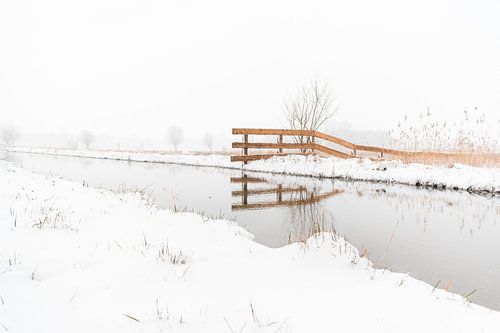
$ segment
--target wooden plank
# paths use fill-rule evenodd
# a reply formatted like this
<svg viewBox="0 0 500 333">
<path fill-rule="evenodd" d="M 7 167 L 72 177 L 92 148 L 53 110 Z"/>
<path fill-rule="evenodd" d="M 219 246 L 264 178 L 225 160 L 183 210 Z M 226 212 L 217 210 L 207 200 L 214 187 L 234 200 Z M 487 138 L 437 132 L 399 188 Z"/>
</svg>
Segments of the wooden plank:
<svg viewBox="0 0 500 333">
<path fill-rule="evenodd" d="M 360 151 L 382 153 L 393 155 L 404 155 L 409 153 L 407 152 L 397 150 L 385 148 L 372 146 L 356 145 L 355 144 L 356 149 Z"/>
<path fill-rule="evenodd" d="M 231 177 L 230 180 L 231 183 L 266 183 L 268 182 L 264 179 L 253 177 L 249 177 L 243 176 L 245 177 Z"/>
<path fill-rule="evenodd" d="M 247 195 L 250 196 L 254 196 L 268 194 L 287 193 L 302 192 L 306 190 L 306 188 L 305 187 L 301 187 L 293 188 L 284 187 L 280 190 L 279 188 L 267 189 L 259 189 L 247 190 Z M 232 191 L 232 196 L 236 197 L 244 194 L 243 191 Z"/>
<path fill-rule="evenodd" d="M 282 129 L 266 129 L 244 128 L 232 128 L 232 135 L 243 135 L 247 134 L 258 135 L 279 135 L 302 136 L 313 136 L 315 131 L 309 130 L 304 130 Z"/>
<path fill-rule="evenodd" d="M 251 161 L 265 159 L 271 158 L 275 156 L 279 156 L 298 155 L 311 155 L 311 153 L 300 153 L 296 152 L 298 153 L 292 153 L 272 154 L 251 155 L 243 156 L 231 156 L 231 162 L 236 162 Z"/>
<path fill-rule="evenodd" d="M 232 204 L 231 206 L 231 210 L 235 211 L 236 210 L 256 210 L 274 207 L 289 206 L 300 205 L 304 205 L 310 203 L 310 200 L 285 200 L 287 201 L 273 202 L 265 202 L 246 204 L 247 205 L 241 204 Z"/>
<path fill-rule="evenodd" d="M 310 143 L 253 143 L 237 142 L 233 142 L 232 144 L 232 148 L 253 148 L 262 149 L 266 148 L 271 149 L 312 149 L 314 148 L 314 144 Z"/>
<path fill-rule="evenodd" d="M 316 131 L 314 131 L 314 136 L 317 138 L 327 141 L 332 142 L 350 149 L 357 149 L 355 144 L 352 143 L 342 139 L 323 133 Z"/>
<path fill-rule="evenodd" d="M 341 152 L 318 144 L 314 144 L 314 149 L 321 152 L 334 156 L 342 158 L 355 158 L 355 156 L 347 154 L 348 153 Z"/>
<path fill-rule="evenodd" d="M 289 206 L 304 205 L 316 203 L 320 201 L 337 195 L 344 191 L 339 190 L 335 190 L 324 194 L 316 196 L 313 196 L 309 199 L 289 200 L 273 202 L 269 201 L 265 202 L 250 203 L 245 205 L 239 204 L 232 204 L 231 207 L 232 210 L 252 210 L 269 208 L 276 207 Z"/>
</svg>

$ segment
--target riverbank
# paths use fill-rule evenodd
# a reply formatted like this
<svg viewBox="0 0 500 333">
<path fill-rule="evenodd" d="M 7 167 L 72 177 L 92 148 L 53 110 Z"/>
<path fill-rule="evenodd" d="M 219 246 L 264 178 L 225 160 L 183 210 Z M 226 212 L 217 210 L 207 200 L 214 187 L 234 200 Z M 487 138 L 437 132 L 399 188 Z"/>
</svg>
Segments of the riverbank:
<svg viewBox="0 0 500 333">
<path fill-rule="evenodd" d="M 158 332 L 162 331 L 199 332 L 328 332 L 335 330 L 346 332 L 369 331 L 373 332 L 472 331 L 497 332 L 500 326 L 500 313 L 469 303 L 465 297 L 449 293 L 402 274 L 373 269 L 371 263 L 353 247 L 335 234 L 324 233 L 305 241 L 274 250 L 255 243 L 248 232 L 228 221 L 207 219 L 199 215 L 159 210 L 145 194 L 124 191 L 117 193 L 87 187 L 79 183 L 34 174 L 0 161 L 0 314 L 0 332 Z"/>
<path fill-rule="evenodd" d="M 313 156 L 297 156 L 275 157 L 270 159 L 250 162 L 246 165 L 239 163 L 230 162 L 229 156 L 214 154 L 210 155 L 188 154 L 164 154 L 152 152 L 105 151 L 37 148 L 14 147 L 2 149 L 13 152 L 43 154 L 78 157 L 160 163 L 170 163 L 188 165 L 237 169 L 251 171 L 323 178 L 335 178 L 349 180 L 358 180 L 421 186 L 442 189 L 460 190 L 489 195 L 500 195 L 500 168 L 489 168 L 475 167 L 456 163 L 445 166 L 437 166 L 414 163 L 404 163 L 400 161 L 372 161 L 368 159 L 341 159 L 333 157 L 328 158 Z"/>
</svg>

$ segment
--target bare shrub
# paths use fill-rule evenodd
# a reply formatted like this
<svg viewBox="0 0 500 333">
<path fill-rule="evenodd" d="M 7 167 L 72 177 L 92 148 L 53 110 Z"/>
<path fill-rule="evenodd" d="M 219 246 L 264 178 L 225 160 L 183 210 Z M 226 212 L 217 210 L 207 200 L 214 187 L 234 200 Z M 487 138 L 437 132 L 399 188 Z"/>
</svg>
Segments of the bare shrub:
<svg viewBox="0 0 500 333">
<path fill-rule="evenodd" d="M 288 128 L 302 130 L 318 130 L 333 116 L 337 109 L 333 104 L 333 91 L 327 82 L 322 82 L 318 79 L 314 79 L 309 84 L 299 86 L 297 90 L 289 95 L 285 102 L 283 111 Z M 299 143 L 303 143 L 305 139 L 302 135 L 295 138 Z"/>
</svg>

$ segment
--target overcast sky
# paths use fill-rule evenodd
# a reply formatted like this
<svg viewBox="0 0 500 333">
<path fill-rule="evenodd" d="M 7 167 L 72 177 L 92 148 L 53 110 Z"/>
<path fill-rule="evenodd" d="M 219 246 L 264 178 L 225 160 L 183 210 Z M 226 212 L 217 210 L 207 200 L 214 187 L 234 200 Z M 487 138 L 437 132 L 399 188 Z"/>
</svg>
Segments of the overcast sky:
<svg viewBox="0 0 500 333">
<path fill-rule="evenodd" d="M 329 81 L 336 92 L 339 107 L 338 120 L 351 122 L 355 127 L 380 129 L 394 126 L 405 113 L 416 114 L 430 106 L 433 113 L 443 118 L 459 118 L 464 108 L 477 106 L 494 120 L 500 112 L 500 0 L 482 1 L 274 1 L 198 0 L 152 1 L 145 0 L 29 1 L 0 1 L 0 125 L 12 124 L 26 131 L 79 131 L 84 128 L 111 135 L 162 135 L 170 124 L 177 124 L 192 133 L 196 131 L 229 132 L 231 127 L 279 127 L 283 98 L 300 83 L 317 76 Z"/>
</svg>

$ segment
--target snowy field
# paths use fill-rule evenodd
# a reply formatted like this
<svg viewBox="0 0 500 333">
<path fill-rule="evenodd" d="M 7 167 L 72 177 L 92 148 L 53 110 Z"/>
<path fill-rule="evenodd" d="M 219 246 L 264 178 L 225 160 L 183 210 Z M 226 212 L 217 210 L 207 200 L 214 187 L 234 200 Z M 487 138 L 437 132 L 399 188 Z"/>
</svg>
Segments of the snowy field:
<svg viewBox="0 0 500 333">
<path fill-rule="evenodd" d="M 255 243 L 249 233 L 228 221 L 208 219 L 199 215 L 160 210 L 141 193 L 123 191 L 119 193 L 87 187 L 79 183 L 34 174 L 0 161 L 0 315 L 0 332 L 333 332 L 498 332 L 500 328 L 500 313 L 469 303 L 466 296 L 455 295 L 402 274 L 373 269 L 370 262 L 361 256 L 356 249 L 334 234 L 324 233 L 305 241 L 274 250 Z"/>
<path fill-rule="evenodd" d="M 414 163 L 406 164 L 400 161 L 382 161 L 378 162 L 367 159 L 339 159 L 334 157 L 328 158 L 313 156 L 299 156 L 275 157 L 270 159 L 250 162 L 246 165 L 240 163 L 230 162 L 229 156 L 221 155 L 167 154 L 114 151 L 103 151 L 37 148 L 17 148 L 3 148 L 15 152 L 35 153 L 68 156 L 123 160 L 144 162 L 171 163 L 200 166 L 206 166 L 239 169 L 253 171 L 316 177 L 335 178 L 350 180 L 361 180 L 422 186 L 451 189 L 490 194 L 500 194 L 500 168 L 481 168 L 456 163 L 448 166 L 436 166 Z"/>
</svg>

